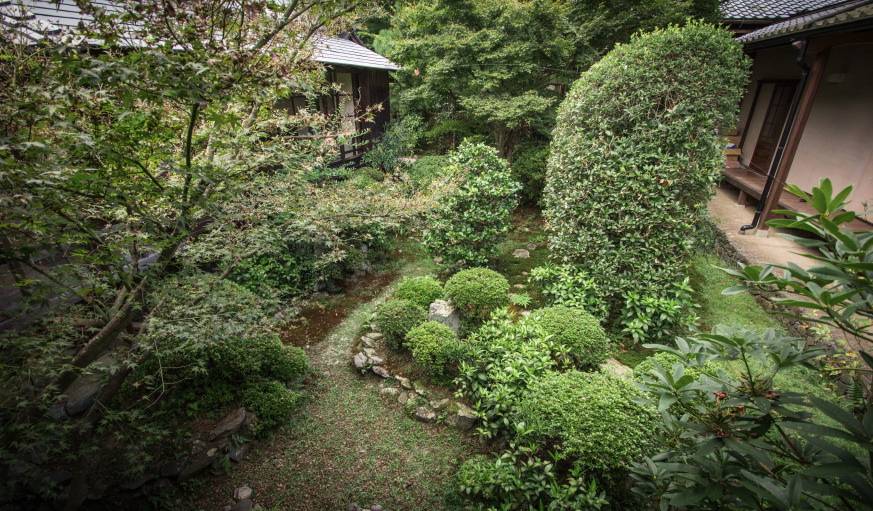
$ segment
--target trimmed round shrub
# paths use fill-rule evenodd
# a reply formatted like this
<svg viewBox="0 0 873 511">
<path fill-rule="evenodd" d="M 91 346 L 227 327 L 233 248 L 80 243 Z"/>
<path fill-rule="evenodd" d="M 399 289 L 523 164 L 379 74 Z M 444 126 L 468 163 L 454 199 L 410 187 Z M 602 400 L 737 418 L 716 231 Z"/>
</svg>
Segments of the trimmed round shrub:
<svg viewBox="0 0 873 511">
<path fill-rule="evenodd" d="M 258 417 L 253 427 L 253 433 L 260 435 L 286 422 L 291 415 L 298 406 L 302 397 L 300 393 L 290 390 L 278 381 L 265 381 L 245 386 L 243 393 L 243 404 L 247 410 L 251 411 Z"/>
<path fill-rule="evenodd" d="M 445 171 L 448 177 L 456 180 L 458 186 L 443 198 L 442 202 L 429 216 L 428 226 L 424 234 L 424 243 L 430 253 L 443 258 L 450 265 L 459 266 L 482 265 L 497 254 L 497 246 L 502 237 L 507 233 L 511 225 L 511 213 L 517 205 L 520 185 L 512 179 L 508 163 L 500 157 L 495 149 L 484 144 L 465 141 L 450 157 L 450 162 Z"/>
<path fill-rule="evenodd" d="M 629 43 L 619 45 L 580 76 L 559 108 L 547 168 L 544 205 L 552 252 L 560 262 L 582 265 L 609 297 L 613 307 L 622 307 L 624 295 L 632 291 L 645 296 L 663 296 L 674 283 L 682 281 L 693 250 L 693 230 L 703 219 L 723 166 L 722 140 L 718 135 L 719 128 L 732 128 L 748 74 L 749 62 L 728 31 L 700 22 L 691 22 L 681 27 L 674 26 L 634 36 Z"/>
<path fill-rule="evenodd" d="M 567 351 L 574 362 L 580 368 L 595 368 L 607 359 L 611 351 L 611 341 L 597 319 L 587 312 L 581 309 L 562 306 L 553 306 L 533 311 L 527 320 L 538 324 L 547 334 L 551 335 L 551 341 Z"/>
<path fill-rule="evenodd" d="M 517 420 L 526 423 L 529 437 L 543 445 L 552 445 L 567 460 L 591 472 L 606 472 L 626 467 L 651 452 L 655 445 L 655 436 L 660 419 L 654 409 L 638 403 L 639 392 L 632 383 L 605 373 L 583 373 L 576 370 L 563 373 L 551 372 L 532 382 L 517 407 Z"/>
<path fill-rule="evenodd" d="M 423 308 L 412 301 L 401 299 L 392 299 L 379 306 L 376 314 L 375 322 L 391 348 L 396 349 L 400 348 L 407 333 L 413 328 L 426 320 L 427 314 Z"/>
<path fill-rule="evenodd" d="M 449 371 L 450 367 L 457 359 L 459 352 L 459 341 L 455 333 L 447 326 L 441 323 L 433 321 L 426 321 L 408 332 L 406 336 L 406 345 L 410 350 L 415 361 L 427 372 L 432 376 L 439 377 L 446 375 Z"/>
<path fill-rule="evenodd" d="M 473 268 L 458 272 L 448 279 L 445 285 L 445 295 L 466 317 L 475 321 L 482 321 L 487 320 L 493 310 L 507 305 L 510 286 L 506 278 L 498 272 L 485 268 Z"/>
<path fill-rule="evenodd" d="M 422 276 L 418 277 L 404 278 L 398 286 L 394 294 L 395 298 L 408 300 L 418 305 L 426 308 L 434 301 L 443 298 L 443 288 L 441 283 L 435 278 L 428 276 Z"/>
<path fill-rule="evenodd" d="M 308 360 L 303 349 L 295 346 L 283 345 L 280 351 L 275 354 L 275 357 L 269 360 L 265 363 L 268 374 L 284 382 L 289 383 L 300 380 L 306 374 L 308 367 Z"/>
</svg>

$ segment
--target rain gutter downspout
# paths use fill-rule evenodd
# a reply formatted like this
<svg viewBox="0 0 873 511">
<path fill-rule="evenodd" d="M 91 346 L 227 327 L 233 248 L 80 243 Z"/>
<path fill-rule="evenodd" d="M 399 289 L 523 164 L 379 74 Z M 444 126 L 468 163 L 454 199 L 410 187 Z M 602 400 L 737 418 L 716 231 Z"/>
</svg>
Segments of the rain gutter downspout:
<svg viewBox="0 0 873 511">
<path fill-rule="evenodd" d="M 773 158 L 769 167 L 766 181 L 757 205 L 754 217 L 751 223 L 741 226 L 739 231 L 742 235 L 749 230 L 758 228 L 762 219 L 763 209 L 776 177 L 777 170 L 781 164 L 785 148 L 797 114 L 799 103 L 808 79 L 810 68 L 806 61 L 808 39 L 794 40 L 791 45 L 798 51 L 796 63 L 801 68 L 801 78 L 793 96 L 782 132 Z"/>
</svg>

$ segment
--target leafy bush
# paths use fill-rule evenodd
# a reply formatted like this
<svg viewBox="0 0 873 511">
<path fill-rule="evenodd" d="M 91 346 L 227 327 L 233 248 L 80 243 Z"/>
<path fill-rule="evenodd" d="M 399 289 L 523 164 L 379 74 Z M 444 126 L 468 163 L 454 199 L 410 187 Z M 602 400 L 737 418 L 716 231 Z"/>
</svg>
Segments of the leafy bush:
<svg viewBox="0 0 873 511">
<path fill-rule="evenodd" d="M 308 360 L 303 349 L 295 346 L 283 345 L 280 351 L 275 353 L 272 359 L 264 361 L 265 370 L 268 375 L 286 383 L 290 383 L 301 379 L 306 373 L 308 369 Z"/>
<path fill-rule="evenodd" d="M 465 351 L 459 366 L 459 375 L 455 382 L 461 394 L 474 404 L 474 408 L 482 423 L 479 432 L 488 438 L 514 432 L 513 416 L 517 402 L 530 384 L 559 365 L 545 332 L 534 324 L 525 322 L 514 323 L 506 310 L 497 310 L 491 319 L 465 341 Z"/>
<path fill-rule="evenodd" d="M 447 326 L 441 323 L 433 321 L 426 321 L 408 332 L 406 336 L 406 345 L 410 350 L 415 361 L 431 375 L 437 377 L 442 377 L 450 370 L 450 366 L 457 360 L 459 353 L 459 340 L 453 331 Z"/>
<path fill-rule="evenodd" d="M 693 247 L 688 235 L 703 216 L 724 163 L 718 128 L 732 126 L 747 77 L 748 60 L 729 32 L 697 21 L 681 27 L 673 26 L 634 36 L 629 43 L 618 45 L 577 80 L 560 108 L 549 157 L 544 200 L 551 249 L 559 261 L 582 266 L 611 306 L 610 314 L 619 314 L 626 294 L 634 292 L 642 296 L 663 296 L 677 282 L 683 279 Z"/>
<path fill-rule="evenodd" d="M 426 155 L 420 157 L 408 167 L 407 172 L 411 181 L 416 188 L 421 189 L 425 189 L 438 177 L 444 174 L 446 168 L 449 164 L 449 157 L 445 155 Z"/>
<path fill-rule="evenodd" d="M 513 178 L 522 184 L 521 198 L 529 204 L 537 204 L 541 199 L 546 173 L 546 165 L 548 160 L 549 148 L 547 143 L 530 142 L 517 147 L 512 156 L 511 167 Z"/>
<path fill-rule="evenodd" d="M 605 373 L 586 373 L 570 371 L 564 373 L 550 372 L 532 382 L 527 393 L 517 406 L 517 420 L 525 424 L 524 437 L 542 445 L 551 446 L 561 459 L 570 460 L 578 466 L 590 472 L 608 472 L 622 469 L 653 451 L 658 420 L 654 408 L 637 403 L 640 394 L 632 383 Z"/>
<path fill-rule="evenodd" d="M 291 390 L 281 383 L 274 381 L 265 381 L 249 385 L 243 389 L 243 403 L 246 408 L 254 413 L 257 418 L 255 423 L 252 427 L 254 433 L 260 435 L 284 423 L 299 405 L 302 397 L 299 393 Z"/>
<path fill-rule="evenodd" d="M 572 265 L 561 265 L 547 264 L 533 269 L 530 274 L 530 281 L 540 286 L 542 293 L 552 304 L 584 309 L 599 319 L 604 320 L 608 313 L 608 306 L 594 279 L 583 270 Z"/>
<path fill-rule="evenodd" d="M 698 318 L 694 312 L 697 307 L 692 290 L 689 284 L 689 279 L 685 278 L 681 283 L 674 284 L 660 296 L 648 295 L 643 296 L 636 292 L 629 292 L 625 297 L 625 304 L 621 314 L 620 323 L 622 333 L 628 338 L 636 342 L 665 342 L 685 332 L 696 323 Z"/>
<path fill-rule="evenodd" d="M 434 301 L 443 298 L 443 288 L 441 283 L 433 277 L 426 276 L 404 278 L 398 286 L 394 294 L 395 298 L 408 300 L 418 305 L 426 308 Z"/>
<path fill-rule="evenodd" d="M 487 320 L 493 310 L 508 304 L 508 293 L 510 286 L 506 278 L 495 271 L 485 268 L 473 268 L 458 272 L 448 279 L 445 285 L 445 295 L 461 312 L 463 316 L 475 322 Z"/>
<path fill-rule="evenodd" d="M 456 189 L 445 197 L 443 201 L 429 217 L 424 237 L 425 245 L 430 253 L 443 258 L 447 263 L 461 266 L 484 264 L 497 253 L 497 244 L 510 228 L 510 214 L 517 204 L 517 195 L 520 185 L 512 180 L 507 162 L 499 157 L 496 150 L 483 144 L 474 144 L 466 141 L 450 157 L 450 165 L 445 169 L 448 176 L 459 181 Z"/>
<path fill-rule="evenodd" d="M 390 122 L 380 140 L 375 144 L 373 148 L 364 155 L 363 160 L 366 165 L 379 168 L 386 172 L 393 173 L 398 169 L 401 157 L 410 156 L 421 134 L 422 122 L 418 116 L 408 115 L 399 120 Z"/>
<path fill-rule="evenodd" d="M 377 168 L 367 166 L 357 169 L 357 174 L 365 176 L 376 182 L 382 182 L 385 178 L 385 173 L 381 170 Z"/>
<path fill-rule="evenodd" d="M 552 336 L 551 341 L 566 350 L 579 368 L 596 368 L 608 358 L 611 350 L 611 341 L 597 320 L 584 310 L 562 306 L 554 306 L 533 311 L 526 321 L 537 323 L 547 334 Z"/>
<path fill-rule="evenodd" d="M 456 477 L 459 490 L 471 509 L 482 510 L 488 509 L 515 510 L 543 509 L 556 510 L 597 510 L 609 503 L 598 490 L 595 481 L 587 482 L 575 467 L 564 481 L 552 462 L 532 456 L 523 449 L 513 448 L 493 458 L 482 455 L 472 456 L 460 466 Z"/>
<path fill-rule="evenodd" d="M 392 299 L 379 306 L 376 313 L 375 322 L 383 334 L 388 344 L 394 349 L 400 348 L 407 333 L 413 328 L 426 320 L 427 313 L 421 306 L 408 300 L 398 299 Z"/>
</svg>

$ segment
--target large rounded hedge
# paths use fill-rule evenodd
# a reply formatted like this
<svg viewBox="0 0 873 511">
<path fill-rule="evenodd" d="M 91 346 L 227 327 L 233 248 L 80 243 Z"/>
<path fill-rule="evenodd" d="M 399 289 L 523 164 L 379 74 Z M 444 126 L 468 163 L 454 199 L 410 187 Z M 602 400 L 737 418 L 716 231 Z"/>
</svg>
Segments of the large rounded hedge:
<svg viewBox="0 0 873 511">
<path fill-rule="evenodd" d="M 444 288 L 446 297 L 457 307 L 466 318 L 478 322 L 486 320 L 494 310 L 508 304 L 508 293 L 510 286 L 506 278 L 498 272 L 485 268 L 472 268 L 457 272 L 447 280 Z"/>
<path fill-rule="evenodd" d="M 598 366 L 608 358 L 611 350 L 611 341 L 597 319 L 584 310 L 563 306 L 553 306 L 533 311 L 527 320 L 536 324 L 547 334 L 551 336 L 551 341 L 566 350 L 577 366 L 581 368 L 593 368 Z"/>
<path fill-rule="evenodd" d="M 606 472 L 626 467 L 651 452 L 655 445 L 655 436 L 660 419 L 654 409 L 638 403 L 639 392 L 631 382 L 603 373 L 588 373 L 570 371 L 564 373 L 550 372 L 530 384 L 527 392 L 517 406 L 517 420 L 525 423 L 532 439 L 543 445 L 553 445 L 568 460 L 587 470 L 594 472 Z"/>
<path fill-rule="evenodd" d="M 409 331 L 406 336 L 406 344 L 416 362 L 428 373 L 433 376 L 440 377 L 446 375 L 451 366 L 457 359 L 459 352 L 459 341 L 453 330 L 444 324 L 434 321 L 426 321 Z"/>
<path fill-rule="evenodd" d="M 406 277 L 399 284 L 394 294 L 394 298 L 406 299 L 426 308 L 434 301 L 443 298 L 443 292 L 442 284 L 432 276 Z"/>
<path fill-rule="evenodd" d="M 728 31 L 700 22 L 690 22 L 682 27 L 669 27 L 633 37 L 629 43 L 620 45 L 580 76 L 560 107 L 550 149 L 544 198 L 545 214 L 552 252 L 562 262 L 581 265 L 607 293 L 615 305 L 629 290 L 657 296 L 681 279 L 692 250 L 691 235 L 704 212 L 723 167 L 722 143 L 717 130 L 733 127 L 739 101 L 747 79 L 749 62 Z"/>
<path fill-rule="evenodd" d="M 388 345 L 394 349 L 400 348 L 408 331 L 426 320 L 427 314 L 424 308 L 411 301 L 402 299 L 392 299 L 379 306 L 376 313 L 375 322 L 385 338 Z"/>
<path fill-rule="evenodd" d="M 499 156 L 495 149 L 484 144 L 465 141 L 450 157 L 448 167 L 444 170 L 458 182 L 457 188 L 447 195 L 429 217 L 424 236 L 425 246 L 432 255 L 442 257 L 449 265 L 466 266 L 486 263 L 488 259 L 497 255 L 497 244 L 508 231 L 511 225 L 511 213 L 518 203 L 518 195 L 521 185 L 512 179 L 509 164 Z"/>
</svg>

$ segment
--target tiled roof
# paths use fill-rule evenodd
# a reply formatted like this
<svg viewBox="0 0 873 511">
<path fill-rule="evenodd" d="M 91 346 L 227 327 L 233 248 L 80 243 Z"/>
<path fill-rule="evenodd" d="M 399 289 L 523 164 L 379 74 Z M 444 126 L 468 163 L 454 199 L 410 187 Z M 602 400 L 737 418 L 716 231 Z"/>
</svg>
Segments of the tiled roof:
<svg viewBox="0 0 873 511">
<path fill-rule="evenodd" d="M 0 24 L 13 29 L 22 43 L 34 43 L 46 37 L 55 37 L 65 34 L 73 34 L 83 25 L 93 21 L 92 17 L 79 9 L 74 0 L 0 0 Z M 353 41 L 332 37 L 316 37 L 313 41 L 314 51 L 313 60 L 324 63 L 376 69 L 395 70 L 400 68 L 386 58 Z M 93 0 L 94 5 L 109 10 L 117 8 L 110 0 Z M 130 45 L 139 45 L 139 41 L 129 37 L 126 43 Z"/>
<path fill-rule="evenodd" d="M 811 13 L 798 16 L 776 23 L 767 26 L 739 37 L 738 41 L 746 44 L 827 27 L 839 25 L 873 18 L 873 0 L 854 0 L 847 2 L 843 2 L 838 5 Z"/>
<path fill-rule="evenodd" d="M 844 0 L 726 0 L 721 7 L 723 17 L 727 20 L 779 20 L 793 17 L 799 14 L 817 10 L 833 5 L 846 2 Z"/>
<path fill-rule="evenodd" d="M 359 67 L 392 70 L 398 70 L 398 66 L 383 56 L 365 47 L 347 39 L 332 37 L 322 37 L 314 40 L 313 60 L 323 63 Z"/>
</svg>

